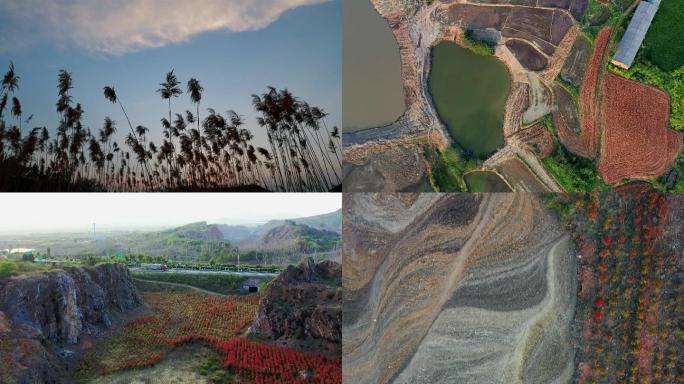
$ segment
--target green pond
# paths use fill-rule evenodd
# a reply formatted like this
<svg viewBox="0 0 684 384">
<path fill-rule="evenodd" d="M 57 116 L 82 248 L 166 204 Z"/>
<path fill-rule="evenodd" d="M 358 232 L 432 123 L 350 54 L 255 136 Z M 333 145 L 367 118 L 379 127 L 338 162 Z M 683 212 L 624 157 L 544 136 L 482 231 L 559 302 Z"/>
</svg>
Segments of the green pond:
<svg viewBox="0 0 684 384">
<path fill-rule="evenodd" d="M 470 192 L 511 192 L 511 190 L 501 177 L 496 174 L 496 173 L 488 171 L 474 171 L 464 175 L 464 179 Z"/>
<path fill-rule="evenodd" d="M 495 57 L 478 55 L 451 42 L 443 42 L 432 48 L 432 68 L 429 77 L 429 90 L 438 114 L 454 139 L 461 148 L 480 158 L 487 157 L 503 145 L 503 117 L 506 100 L 510 91 L 510 77 L 505 65 Z"/>
</svg>

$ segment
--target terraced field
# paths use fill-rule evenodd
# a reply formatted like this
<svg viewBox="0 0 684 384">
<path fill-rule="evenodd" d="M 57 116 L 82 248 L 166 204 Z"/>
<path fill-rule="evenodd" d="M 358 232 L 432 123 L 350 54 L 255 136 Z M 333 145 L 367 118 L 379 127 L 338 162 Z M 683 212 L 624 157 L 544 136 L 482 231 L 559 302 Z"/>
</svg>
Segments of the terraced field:
<svg viewBox="0 0 684 384">
<path fill-rule="evenodd" d="M 579 134 L 561 128 L 560 126 L 558 132 L 560 141 L 572 152 L 583 157 L 594 158 L 598 150 L 598 132 L 597 121 L 598 117 L 597 94 L 599 83 L 600 68 L 603 58 L 604 51 L 609 40 L 611 32 L 611 28 L 604 28 L 600 32 L 594 45 L 594 50 L 585 73 L 583 81 L 579 91 L 579 106 L 580 130 Z"/>
</svg>

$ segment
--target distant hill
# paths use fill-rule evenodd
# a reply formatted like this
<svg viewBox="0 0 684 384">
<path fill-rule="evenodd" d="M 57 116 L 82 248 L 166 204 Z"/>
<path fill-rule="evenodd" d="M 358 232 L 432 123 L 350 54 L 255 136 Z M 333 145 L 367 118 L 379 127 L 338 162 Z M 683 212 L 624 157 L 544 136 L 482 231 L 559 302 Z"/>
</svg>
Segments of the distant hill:
<svg viewBox="0 0 684 384">
<path fill-rule="evenodd" d="M 258 227 L 250 227 L 239 225 L 233 225 L 217 224 L 215 225 L 222 234 L 224 239 L 236 243 L 242 240 L 258 237 Z"/>
<path fill-rule="evenodd" d="M 121 252 L 128 254 L 143 254 L 151 256 L 162 256 L 174 261 L 208 262 L 212 260 L 218 263 L 236 263 L 239 254 L 240 261 L 263 264 L 287 264 L 300 259 L 305 253 L 319 260 L 324 258 L 339 259 L 341 211 L 335 211 L 328 214 L 290 220 L 274 220 L 262 225 L 253 227 L 236 225 L 212 224 L 202 221 L 164 230 L 148 231 L 114 232 L 94 241 L 91 235 L 81 235 L 71 238 L 60 235 L 51 239 L 46 239 L 23 244 L 42 253 L 50 249 L 53 256 L 85 257 L 89 255 L 102 256 L 111 256 Z"/>
<path fill-rule="evenodd" d="M 224 239 L 236 244 L 242 243 L 247 244 L 250 249 L 254 246 L 250 245 L 273 229 L 284 224 L 288 221 L 309 226 L 315 229 L 329 231 L 341 234 L 342 214 L 341 209 L 336 211 L 324 214 L 300 218 L 280 220 L 271 220 L 261 225 L 251 227 L 242 225 L 217 224 L 216 227 L 220 230 L 223 235 Z"/>
<path fill-rule="evenodd" d="M 299 224 L 303 224 L 320 230 L 325 230 L 335 232 L 341 235 L 342 219 L 342 209 L 336 211 L 324 214 L 306 217 L 283 220 L 272 220 L 261 226 L 261 232 L 263 233 L 279 225 L 282 225 L 284 222 L 289 221 Z"/>
<path fill-rule="evenodd" d="M 163 236 L 164 235 L 177 236 L 188 239 L 203 240 L 211 240 L 218 241 L 229 240 L 218 226 L 214 225 L 208 225 L 205 221 L 189 224 L 159 233 Z"/>
<path fill-rule="evenodd" d="M 281 224 L 275 226 L 264 233 L 256 242 L 256 248 L 261 249 L 278 249 L 291 250 L 304 253 L 320 252 L 324 252 L 339 248 L 340 235 L 334 231 L 318 229 L 305 224 L 298 223 L 293 220 L 286 220 Z"/>
</svg>

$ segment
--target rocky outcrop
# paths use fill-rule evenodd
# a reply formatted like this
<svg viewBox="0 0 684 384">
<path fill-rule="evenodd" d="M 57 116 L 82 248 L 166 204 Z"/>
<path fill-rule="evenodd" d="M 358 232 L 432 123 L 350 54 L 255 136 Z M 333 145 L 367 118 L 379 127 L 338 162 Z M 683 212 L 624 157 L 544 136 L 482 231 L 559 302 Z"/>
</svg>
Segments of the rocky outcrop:
<svg viewBox="0 0 684 384">
<path fill-rule="evenodd" d="M 102 336 L 105 330 L 111 327 L 116 318 L 123 312 L 141 306 L 142 302 L 126 267 L 120 264 L 103 264 L 95 267 L 61 269 L 38 274 L 16 276 L 0 283 L 0 355 L 4 369 L 0 369 L 0 382 L 35 383 L 68 382 L 64 377 L 64 361 L 82 339 Z"/>
<path fill-rule="evenodd" d="M 251 336 L 271 340 L 279 344 L 305 350 L 322 350 L 334 354 L 339 353 L 341 346 L 341 327 L 342 319 L 341 296 L 341 264 L 327 260 L 317 264 L 309 257 L 297 266 L 290 266 L 271 282 L 264 292 L 256 318 L 249 330 Z"/>
</svg>

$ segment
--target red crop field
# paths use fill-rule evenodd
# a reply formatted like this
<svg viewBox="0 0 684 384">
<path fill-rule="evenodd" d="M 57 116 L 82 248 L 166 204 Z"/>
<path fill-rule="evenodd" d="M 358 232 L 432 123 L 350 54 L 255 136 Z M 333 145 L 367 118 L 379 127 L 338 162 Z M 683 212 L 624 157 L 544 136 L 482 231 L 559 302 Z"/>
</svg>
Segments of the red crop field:
<svg viewBox="0 0 684 384">
<path fill-rule="evenodd" d="M 623 193 L 608 193 L 592 195 L 573 194 L 553 197 L 572 210 L 563 217 L 569 225 L 580 253 L 578 276 L 579 284 L 575 321 L 577 353 L 577 383 L 667 383 L 684 382 L 683 357 L 684 341 L 679 333 L 681 314 L 684 309 L 683 282 L 676 277 L 681 271 L 675 244 L 666 241 L 666 233 L 674 217 L 669 216 L 669 201 L 666 195 L 655 192 L 629 192 Z"/>
<path fill-rule="evenodd" d="M 682 138 L 681 134 L 668 128 L 669 114 L 669 97 L 664 91 L 623 77 L 613 73 L 607 73 L 602 80 L 602 98 L 601 113 L 603 129 L 603 138 L 601 154 L 598 168 L 607 184 L 614 184 L 625 178 L 640 179 L 649 179 L 659 176 L 669 168 L 682 147 Z"/>
<path fill-rule="evenodd" d="M 560 141 L 572 152 L 585 157 L 595 158 L 598 148 L 598 132 L 597 123 L 598 111 L 596 101 L 596 96 L 601 65 L 605 49 L 610 37 L 611 32 L 611 28 L 606 27 L 599 32 L 594 45 L 594 50 L 585 72 L 584 79 L 579 91 L 579 114 L 581 130 L 579 136 L 564 126 L 559 126 L 558 133 Z"/>
<path fill-rule="evenodd" d="M 341 383 L 342 374 L 340 361 L 332 359 L 316 354 L 297 351 L 289 348 L 268 345 L 263 343 L 250 341 L 244 338 L 236 338 L 228 341 L 216 343 L 216 348 L 225 354 L 224 366 L 232 369 L 244 380 L 258 384 L 295 383 L 313 383 L 328 384 Z"/>
<path fill-rule="evenodd" d="M 193 341 L 205 342 L 224 355 L 226 367 L 244 383 L 341 383 L 341 362 L 324 356 L 248 340 L 242 336 L 254 320 L 259 303 L 259 296 L 214 296 L 193 293 L 147 292 L 143 294 L 145 302 L 153 309 L 153 314 L 129 321 L 122 329 L 106 339 L 91 356 L 82 362 L 80 369 L 83 376 L 102 375 L 125 369 L 134 369 L 153 365 L 161 360 L 178 345 Z"/>
</svg>

